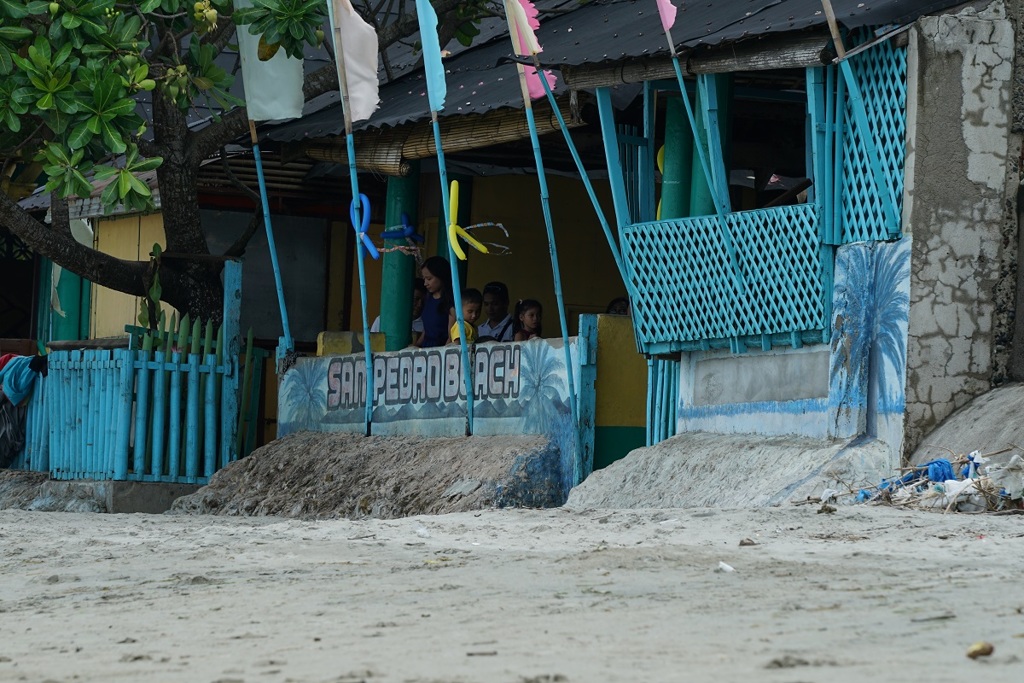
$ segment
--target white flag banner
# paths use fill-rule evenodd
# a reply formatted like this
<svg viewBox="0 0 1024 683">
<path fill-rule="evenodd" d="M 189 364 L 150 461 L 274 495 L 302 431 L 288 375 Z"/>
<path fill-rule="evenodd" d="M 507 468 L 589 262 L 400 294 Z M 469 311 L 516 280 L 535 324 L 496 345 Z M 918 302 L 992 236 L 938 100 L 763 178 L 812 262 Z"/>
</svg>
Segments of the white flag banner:
<svg viewBox="0 0 1024 683">
<path fill-rule="evenodd" d="M 246 104 L 249 119 L 255 121 L 280 120 L 300 118 L 304 102 L 303 91 L 303 60 L 289 57 L 282 48 L 269 60 L 260 61 L 258 55 L 259 36 L 250 34 L 248 25 L 237 27 L 236 34 L 239 47 Z M 233 0 L 236 9 L 251 7 L 251 0 Z"/>
<path fill-rule="evenodd" d="M 378 85 L 378 39 L 375 29 L 364 20 L 356 11 L 349 0 L 331 0 L 336 30 L 331 33 L 337 39 L 339 33 L 347 80 L 351 118 L 353 122 L 368 119 L 377 108 L 379 102 Z"/>
</svg>

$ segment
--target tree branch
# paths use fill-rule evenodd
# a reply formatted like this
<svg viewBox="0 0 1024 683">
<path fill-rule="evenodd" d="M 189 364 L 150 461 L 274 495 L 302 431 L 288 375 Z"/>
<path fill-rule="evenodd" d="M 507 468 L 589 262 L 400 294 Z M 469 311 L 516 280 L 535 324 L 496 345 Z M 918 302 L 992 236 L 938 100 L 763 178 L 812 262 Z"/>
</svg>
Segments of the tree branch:
<svg viewBox="0 0 1024 683">
<path fill-rule="evenodd" d="M 235 25 L 230 21 L 223 21 L 213 33 L 210 33 L 203 37 L 202 42 L 205 44 L 212 44 L 216 47 L 218 55 L 224 49 L 235 35 L 236 31 Z M 222 17 L 222 19 L 229 19 L 229 17 Z"/>
<path fill-rule="evenodd" d="M 378 33 L 379 46 L 381 50 L 385 49 L 395 42 L 410 35 L 418 30 L 418 20 L 416 14 L 407 14 Z M 463 0 L 433 0 L 432 5 L 440 20 L 443 20 L 443 15 L 458 8 Z"/>
<path fill-rule="evenodd" d="M 232 245 L 224 252 L 223 257 L 239 258 L 243 256 L 249 242 L 263 223 L 260 195 L 240 180 L 230 168 L 225 149 L 221 147 L 221 162 L 224 173 L 231 183 L 257 204 L 249 224 L 246 229 Z"/>
<path fill-rule="evenodd" d="M 263 224 L 263 218 L 261 208 L 257 207 L 254 212 L 246 229 L 232 245 L 224 252 L 223 256 L 229 258 L 240 258 L 244 255 L 249 242 Z"/>
<path fill-rule="evenodd" d="M 167 157 L 167 150 L 164 146 L 156 144 L 154 141 L 141 138 L 137 138 L 136 141 L 139 151 L 143 157 L 150 159 L 156 157 Z"/>
<path fill-rule="evenodd" d="M 34 251 L 60 264 L 66 269 L 90 280 L 101 282 L 106 286 L 131 295 L 139 296 L 144 295 L 143 277 L 147 264 L 134 261 L 124 261 L 82 245 L 75 240 L 70 233 L 52 229 L 33 218 L 5 193 L 0 193 L 0 222 Z"/>
</svg>

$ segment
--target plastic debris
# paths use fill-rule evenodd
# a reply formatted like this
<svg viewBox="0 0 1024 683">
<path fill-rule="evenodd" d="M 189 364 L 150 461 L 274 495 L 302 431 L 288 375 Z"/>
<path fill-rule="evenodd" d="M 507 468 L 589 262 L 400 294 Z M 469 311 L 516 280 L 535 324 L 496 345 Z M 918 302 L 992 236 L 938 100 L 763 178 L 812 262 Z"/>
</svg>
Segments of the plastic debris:
<svg viewBox="0 0 1024 683">
<path fill-rule="evenodd" d="M 987 468 L 989 478 L 1004 491 L 1011 500 L 1021 500 L 1024 496 L 1024 461 L 1019 454 L 1014 454 L 1006 464 L 1001 466 L 992 465 Z"/>
<path fill-rule="evenodd" d="M 979 451 L 954 457 L 952 461 L 942 458 L 904 470 L 905 474 L 898 477 L 884 479 L 877 487 L 860 489 L 856 495 L 856 502 L 886 504 L 898 507 L 914 507 L 945 512 L 1016 512 L 1024 509 L 1024 459 L 1015 446 L 982 455 Z"/>
<path fill-rule="evenodd" d="M 422 538 L 430 538 L 430 533 L 425 527 L 421 526 L 415 530 L 416 535 Z"/>
<path fill-rule="evenodd" d="M 727 563 L 720 561 L 716 570 L 716 572 L 722 572 L 727 573 L 736 571 L 735 569 Z"/>
</svg>

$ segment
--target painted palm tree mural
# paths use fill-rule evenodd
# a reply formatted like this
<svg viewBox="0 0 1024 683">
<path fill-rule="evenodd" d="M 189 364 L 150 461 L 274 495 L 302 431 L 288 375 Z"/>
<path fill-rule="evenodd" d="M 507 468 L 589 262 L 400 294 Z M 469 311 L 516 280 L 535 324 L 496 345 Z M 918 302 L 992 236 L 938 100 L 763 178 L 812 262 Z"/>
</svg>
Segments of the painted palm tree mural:
<svg viewBox="0 0 1024 683">
<path fill-rule="evenodd" d="M 559 356 L 559 351 L 544 341 L 537 339 L 524 344 L 522 348 L 520 376 L 520 402 L 524 405 L 523 416 L 523 428 L 528 433 L 550 433 L 555 424 L 558 413 L 569 409 L 562 397 L 563 388 L 566 384 L 564 363 Z"/>
<path fill-rule="evenodd" d="M 283 376 L 280 394 L 282 403 L 280 409 L 282 419 L 279 436 L 296 431 L 316 429 L 327 412 L 327 359 L 317 359 L 299 363 Z"/>
<path fill-rule="evenodd" d="M 905 238 L 893 243 L 856 244 L 842 250 L 837 265 L 831 369 L 833 387 L 830 394 L 838 399 L 840 411 L 866 407 L 870 432 L 874 415 L 902 412 L 905 405 L 905 373 L 909 302 L 910 239 Z"/>
<path fill-rule="evenodd" d="M 910 249 L 909 238 L 893 243 L 881 243 L 876 251 L 873 284 L 873 298 L 875 305 L 873 332 L 872 356 L 869 365 L 875 369 L 873 374 L 877 381 L 873 386 L 877 386 L 877 405 L 880 413 L 902 412 L 905 407 L 905 378 L 909 307 Z"/>
<path fill-rule="evenodd" d="M 522 350 L 520 377 L 521 385 L 519 400 L 523 406 L 523 429 L 525 433 L 537 433 L 546 435 L 558 450 L 560 458 L 560 483 L 563 495 L 568 495 L 568 491 L 582 479 L 582 464 L 577 456 L 579 452 L 578 432 L 573 422 L 569 403 L 568 386 L 563 351 L 542 340 L 533 340 L 524 344 Z"/>
</svg>

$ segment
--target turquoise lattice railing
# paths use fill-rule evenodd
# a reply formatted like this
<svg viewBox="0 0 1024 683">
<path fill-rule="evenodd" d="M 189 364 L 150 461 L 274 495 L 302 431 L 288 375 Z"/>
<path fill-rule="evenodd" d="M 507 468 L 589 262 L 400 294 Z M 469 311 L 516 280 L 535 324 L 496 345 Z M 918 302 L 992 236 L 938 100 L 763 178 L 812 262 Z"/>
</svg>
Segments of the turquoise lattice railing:
<svg viewBox="0 0 1024 683">
<path fill-rule="evenodd" d="M 822 248 L 819 236 L 817 206 L 804 204 L 714 216 L 658 221 L 626 226 L 621 230 L 623 251 L 633 289 L 634 322 L 638 338 L 646 353 L 667 353 L 705 348 L 730 346 L 737 350 L 747 343 L 770 347 L 772 343 L 821 342 L 826 318 L 824 259 L 831 251 Z M 722 220 L 726 222 L 735 242 L 742 282 L 734 276 L 726 250 Z"/>
<path fill-rule="evenodd" d="M 907 48 L 893 46 L 890 41 L 884 41 L 849 59 L 863 98 L 870 131 L 878 150 L 885 180 L 896 202 L 896 215 L 900 216 L 903 194 L 906 126 L 907 70 Z M 877 190 L 861 130 L 852 123 L 854 117 L 847 101 L 845 116 L 847 125 L 842 138 L 842 243 L 892 239 L 900 236 L 900 226 L 892 226 L 883 205 L 883 199 Z M 874 37 L 868 30 L 853 35 L 852 44 L 863 43 Z"/>
</svg>

